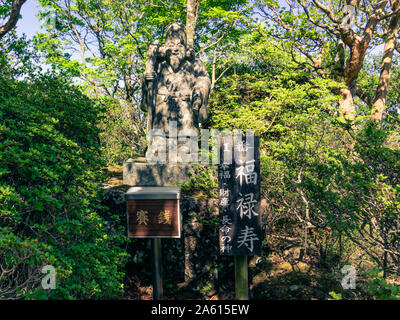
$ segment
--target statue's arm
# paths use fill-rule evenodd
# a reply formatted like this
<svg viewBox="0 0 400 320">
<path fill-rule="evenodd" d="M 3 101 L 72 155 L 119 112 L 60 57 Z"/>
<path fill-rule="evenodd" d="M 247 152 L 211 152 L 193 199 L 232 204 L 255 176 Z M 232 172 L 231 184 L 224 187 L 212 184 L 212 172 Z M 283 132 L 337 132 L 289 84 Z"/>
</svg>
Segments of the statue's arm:
<svg viewBox="0 0 400 320">
<path fill-rule="evenodd" d="M 148 87 L 146 82 L 143 76 L 141 79 L 141 81 L 142 97 L 140 105 L 141 110 L 144 112 L 148 112 Z"/>
<path fill-rule="evenodd" d="M 145 80 L 150 81 L 155 79 L 156 73 L 156 67 L 157 57 L 159 53 L 159 41 L 155 39 L 149 46 L 146 57 L 146 66 L 145 70 L 144 75 Z"/>
<path fill-rule="evenodd" d="M 209 75 L 204 65 L 200 59 L 196 58 L 194 63 L 195 81 L 193 97 L 193 109 L 198 112 L 198 122 L 200 123 L 208 118 L 208 109 L 207 111 L 208 98 L 210 91 L 211 83 Z"/>
<path fill-rule="evenodd" d="M 159 49 L 159 42 L 160 41 L 156 40 L 151 43 L 147 52 L 146 59 L 146 65 L 144 74 L 142 78 L 142 98 L 140 107 L 143 112 L 148 112 L 148 109 L 151 105 L 152 98 L 153 94 L 152 90 L 154 81 L 156 80 L 157 60 L 158 53 Z"/>
</svg>

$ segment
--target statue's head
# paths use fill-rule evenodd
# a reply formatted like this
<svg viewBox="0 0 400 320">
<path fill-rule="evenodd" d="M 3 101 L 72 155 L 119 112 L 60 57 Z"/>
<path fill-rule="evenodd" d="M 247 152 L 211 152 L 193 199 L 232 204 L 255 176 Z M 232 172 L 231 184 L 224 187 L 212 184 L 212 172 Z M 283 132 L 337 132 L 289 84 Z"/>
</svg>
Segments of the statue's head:
<svg viewBox="0 0 400 320">
<path fill-rule="evenodd" d="M 187 37 L 185 28 L 182 24 L 178 23 L 172 23 L 167 29 L 166 34 L 166 38 L 165 42 L 162 47 L 161 52 L 173 69 L 174 71 L 178 70 L 182 63 L 186 58 L 191 58 L 192 54 L 192 50 L 187 47 Z"/>
<path fill-rule="evenodd" d="M 187 42 L 186 28 L 180 23 L 174 23 L 170 25 L 169 25 L 166 31 L 166 41 L 164 42 L 178 42 L 185 46 L 186 48 Z"/>
</svg>

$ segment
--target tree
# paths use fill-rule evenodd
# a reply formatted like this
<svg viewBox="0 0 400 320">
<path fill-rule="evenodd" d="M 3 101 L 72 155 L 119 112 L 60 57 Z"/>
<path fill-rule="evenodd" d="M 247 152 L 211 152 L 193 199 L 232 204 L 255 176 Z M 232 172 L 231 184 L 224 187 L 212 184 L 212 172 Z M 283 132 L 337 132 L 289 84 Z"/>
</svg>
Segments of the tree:
<svg viewBox="0 0 400 320">
<path fill-rule="evenodd" d="M 373 103 L 374 107 L 372 111 L 373 118 L 378 121 L 382 119 L 385 108 L 391 75 L 391 71 L 394 51 L 397 44 L 397 40 L 396 37 L 398 34 L 400 23 L 400 1 L 393 0 L 391 3 L 391 7 L 393 12 L 393 15 L 390 20 L 385 37 L 385 45 L 382 59 L 380 76 L 379 81 Z"/>
<path fill-rule="evenodd" d="M 259 1 L 258 13 L 274 22 L 274 30 L 278 30 L 278 37 L 290 41 L 293 47 L 306 59 L 298 63 L 305 63 L 315 70 L 322 77 L 328 77 L 338 79 L 344 83 L 345 87 L 340 89 L 339 112 L 342 118 L 354 119 L 356 112 L 354 98 L 358 97 L 365 104 L 370 107 L 370 115 L 377 120 L 382 120 L 389 82 L 393 51 L 396 47 L 398 31 L 399 0 L 392 0 L 388 6 L 388 0 L 362 2 L 355 0 L 347 0 L 347 6 L 340 1 L 306 1 L 300 0 L 286 1 L 286 5 L 279 5 L 276 1 Z M 373 95 L 359 85 L 357 78 L 363 66 L 367 52 L 381 43 L 385 43 L 385 49 L 382 61 L 379 83 Z M 354 25 L 348 21 L 354 19 Z"/>
<path fill-rule="evenodd" d="M 199 8 L 200 4 L 198 0 L 187 0 L 186 9 L 186 29 L 188 45 L 192 47 L 193 47 L 194 43 L 194 36 L 196 28 L 198 16 Z"/>
<path fill-rule="evenodd" d="M 304 246 L 305 251 L 310 249 L 307 239 L 311 237 L 318 243 L 312 244 L 314 249 L 326 234 L 333 238 L 327 226 L 326 217 L 316 210 L 312 210 L 313 202 L 306 192 L 305 183 L 314 170 L 311 163 L 328 161 L 327 148 L 342 148 L 339 137 L 340 132 L 335 132 L 333 121 L 335 109 L 332 104 L 338 98 L 330 92 L 338 84 L 328 79 L 322 79 L 304 66 L 300 68 L 293 62 L 290 54 L 278 49 L 278 42 L 274 39 L 266 39 L 262 36 L 266 30 L 256 29 L 248 35 L 241 38 L 238 54 L 235 58 L 236 70 L 228 73 L 216 87 L 210 102 L 212 126 L 219 128 L 240 129 L 244 130 L 253 129 L 261 138 L 262 193 L 268 204 L 268 213 L 265 221 L 266 237 L 269 246 L 278 252 L 290 244 Z M 295 239 L 289 242 L 284 239 Z"/>
<path fill-rule="evenodd" d="M 70 81 L 47 74 L 25 82 L 0 76 L 0 253 L 0 299 L 31 298 L 41 299 L 50 298 L 66 299 L 99 298 L 112 298 L 120 294 L 124 274 L 122 270 L 126 254 L 121 247 L 125 239 L 122 233 L 112 231 L 103 216 L 103 211 L 99 204 L 101 197 L 101 168 L 105 165 L 99 144 L 99 129 L 97 125 L 102 116 L 103 110 Z M 47 292 L 39 285 L 42 278 L 41 267 L 51 264 L 57 270 L 56 289 Z"/>
<path fill-rule="evenodd" d="M 218 128 L 253 129 L 261 138 L 262 193 L 268 205 L 265 221 L 266 239 L 270 247 L 277 252 L 294 245 L 303 247 L 303 256 L 312 259 L 317 257 L 320 265 L 334 267 L 347 258 L 356 247 L 376 265 L 384 270 L 384 275 L 398 272 L 400 211 L 398 193 L 400 164 L 398 136 L 399 123 L 387 121 L 384 127 L 378 128 L 369 120 L 360 120 L 351 128 L 344 130 L 341 122 L 336 121 L 335 106 L 338 96 L 333 94 L 340 84 L 315 72 L 305 63 L 301 64 L 301 53 L 290 50 L 291 43 L 281 43 L 273 38 L 266 39 L 267 27 L 260 26 L 247 36 L 242 36 L 235 60 L 236 72 L 230 72 L 218 83 L 210 100 L 211 116 L 211 125 Z M 373 66 L 365 71 L 372 72 Z M 352 147 L 346 147 L 349 141 Z M 347 252 L 346 246 L 352 249 Z"/>
<path fill-rule="evenodd" d="M 237 24 L 243 20 L 248 11 L 245 0 L 227 1 L 149 1 L 74 0 L 48 1 L 40 0 L 40 4 L 45 7 L 50 6 L 57 16 L 56 28 L 37 37 L 37 48 L 47 54 L 47 62 L 65 74 L 80 78 L 85 86 L 87 93 L 102 101 L 104 105 L 110 107 L 110 117 L 104 125 L 107 129 L 103 140 L 109 153 L 110 162 L 120 163 L 130 157 L 144 153 L 145 144 L 145 116 L 139 107 L 141 96 L 141 78 L 144 68 L 145 53 L 149 44 L 156 39 L 162 40 L 167 26 L 176 21 L 187 24 L 189 43 L 194 46 L 203 60 L 208 61 L 210 53 L 217 48 L 222 51 L 222 46 L 228 46 L 237 36 Z M 214 59 L 214 85 L 218 78 L 218 73 L 228 67 L 222 59 Z"/>
<path fill-rule="evenodd" d="M 0 18 L 3 19 L 6 17 L 9 19 L 1 26 L 0 27 L 0 39 L 4 37 L 5 33 L 6 34 L 15 27 L 18 21 L 20 15 L 20 11 L 22 6 L 26 1 L 27 0 L 2 0 L 0 8 L 1 10 L 0 14 Z M 11 8 L 10 6 L 11 3 Z"/>
</svg>

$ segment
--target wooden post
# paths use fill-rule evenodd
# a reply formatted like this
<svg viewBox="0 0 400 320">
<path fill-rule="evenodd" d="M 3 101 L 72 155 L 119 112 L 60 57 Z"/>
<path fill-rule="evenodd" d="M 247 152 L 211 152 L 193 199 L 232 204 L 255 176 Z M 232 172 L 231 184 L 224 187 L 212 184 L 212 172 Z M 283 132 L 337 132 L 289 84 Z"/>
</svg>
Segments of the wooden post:
<svg viewBox="0 0 400 320">
<path fill-rule="evenodd" d="M 163 291 L 162 270 L 161 247 L 161 239 L 159 238 L 153 238 L 152 241 L 152 253 L 153 263 L 152 267 L 153 279 L 153 299 L 156 300 L 162 300 L 163 298 Z"/>
<path fill-rule="evenodd" d="M 161 238 L 181 238 L 181 218 L 179 202 L 181 192 L 179 187 L 146 187 L 133 187 L 128 190 L 125 196 L 127 203 L 127 225 L 128 237 L 133 238 L 151 238 L 152 273 L 153 277 L 153 300 L 163 300 L 163 290 L 162 269 Z"/>
<path fill-rule="evenodd" d="M 248 300 L 248 273 L 247 256 L 235 256 L 235 279 L 236 299 L 239 300 Z"/>
<path fill-rule="evenodd" d="M 262 255 L 262 239 L 260 197 L 260 159 L 259 148 L 260 140 L 258 136 L 247 135 L 244 141 L 242 135 L 237 134 L 232 137 L 220 137 L 219 144 L 220 164 L 218 168 L 219 194 L 220 232 L 220 253 L 224 255 L 233 255 L 235 258 L 235 279 L 236 299 L 241 300 L 249 300 L 248 277 L 248 261 L 247 256 Z"/>
</svg>

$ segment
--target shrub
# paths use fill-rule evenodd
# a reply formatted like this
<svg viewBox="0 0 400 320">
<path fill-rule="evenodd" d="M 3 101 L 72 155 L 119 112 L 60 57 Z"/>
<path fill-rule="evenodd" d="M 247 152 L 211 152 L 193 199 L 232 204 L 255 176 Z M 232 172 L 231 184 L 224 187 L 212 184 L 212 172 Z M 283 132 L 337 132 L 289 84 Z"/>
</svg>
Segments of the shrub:
<svg viewBox="0 0 400 320">
<path fill-rule="evenodd" d="M 368 275 L 369 279 L 366 284 L 366 290 L 368 297 L 377 300 L 400 300 L 400 286 L 387 282 L 383 277 L 383 271 L 381 271 L 377 268 L 375 268 L 370 271 Z"/>
<path fill-rule="evenodd" d="M 123 273 L 121 267 L 126 255 L 119 246 L 125 239 L 122 235 L 111 234 L 107 229 L 107 224 L 101 216 L 100 196 L 101 182 L 100 169 L 104 163 L 99 146 L 99 134 L 98 123 L 102 116 L 103 110 L 74 86 L 64 80 L 51 76 L 43 76 L 30 83 L 12 80 L 4 77 L 0 78 L 0 265 L 0 298 L 57 298 L 68 299 L 113 297 L 122 290 Z M 43 291 L 40 285 L 42 266 L 52 264 L 57 273 L 55 290 Z"/>
<path fill-rule="evenodd" d="M 190 173 L 190 181 L 181 185 L 182 190 L 185 194 L 190 195 L 197 194 L 201 194 L 210 198 L 215 198 L 219 196 L 214 192 L 218 186 L 217 179 L 215 175 L 216 174 L 215 170 L 211 167 L 203 166 L 199 165 L 199 166 L 193 168 L 193 169 Z"/>
</svg>

